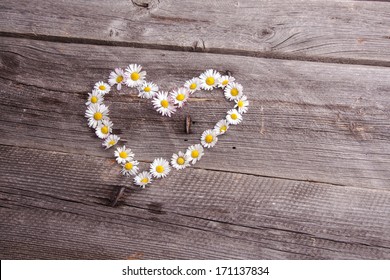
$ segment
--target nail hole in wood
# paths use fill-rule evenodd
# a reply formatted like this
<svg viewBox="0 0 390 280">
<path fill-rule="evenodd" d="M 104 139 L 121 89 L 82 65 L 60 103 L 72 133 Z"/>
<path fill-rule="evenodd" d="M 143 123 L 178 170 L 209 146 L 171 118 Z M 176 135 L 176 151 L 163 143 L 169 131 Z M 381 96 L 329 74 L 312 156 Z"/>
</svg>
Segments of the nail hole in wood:
<svg viewBox="0 0 390 280">
<path fill-rule="evenodd" d="M 185 130 L 186 134 L 190 134 L 191 130 L 191 119 L 190 115 L 187 115 L 185 121 Z"/>
</svg>

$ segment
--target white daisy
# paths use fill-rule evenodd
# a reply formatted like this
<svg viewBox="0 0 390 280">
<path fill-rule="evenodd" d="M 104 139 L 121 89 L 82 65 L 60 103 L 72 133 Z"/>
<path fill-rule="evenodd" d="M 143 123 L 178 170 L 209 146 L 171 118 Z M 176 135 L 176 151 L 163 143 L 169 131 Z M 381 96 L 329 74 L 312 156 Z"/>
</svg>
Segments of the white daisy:
<svg viewBox="0 0 390 280">
<path fill-rule="evenodd" d="M 227 114 L 226 119 L 229 124 L 237 125 L 238 124 L 242 121 L 242 116 L 236 109 L 232 109 L 227 112 Z"/>
<path fill-rule="evenodd" d="M 163 178 L 167 176 L 171 169 L 169 164 L 168 161 L 162 158 L 158 158 L 154 160 L 150 166 L 150 173 L 156 178 Z"/>
<path fill-rule="evenodd" d="M 201 82 L 199 78 L 192 78 L 192 79 L 185 82 L 184 87 L 185 87 L 191 92 L 189 93 L 193 93 L 201 88 L 200 87 Z"/>
<path fill-rule="evenodd" d="M 122 175 L 127 176 L 135 175 L 137 174 L 139 169 L 138 166 L 139 162 L 135 160 L 127 162 L 126 163 L 122 165 L 122 169 L 121 171 Z"/>
<path fill-rule="evenodd" d="M 229 127 L 229 125 L 227 121 L 225 120 L 227 119 L 222 119 L 224 120 L 221 120 L 215 125 L 214 130 L 217 135 L 220 135 L 225 134 Z"/>
<path fill-rule="evenodd" d="M 138 87 L 139 93 L 138 95 L 139 97 L 149 99 L 155 96 L 159 89 L 157 85 L 151 82 L 146 82 L 145 80 L 142 85 Z"/>
<path fill-rule="evenodd" d="M 231 76 L 225 75 L 223 76 L 221 76 L 218 82 L 218 87 L 223 88 L 224 88 L 229 84 L 235 81 L 235 78 Z"/>
<path fill-rule="evenodd" d="M 95 84 L 94 89 L 95 90 L 99 93 L 103 95 L 104 95 L 109 92 L 111 88 L 108 84 L 101 81 L 100 81 Z"/>
<path fill-rule="evenodd" d="M 117 90 L 121 90 L 122 83 L 124 82 L 124 71 L 120 68 L 115 68 L 115 71 L 112 71 L 110 74 L 108 82 L 111 85 L 109 86 L 114 86 L 116 83 L 117 85 Z"/>
<path fill-rule="evenodd" d="M 207 90 L 211 90 L 217 86 L 219 80 L 221 75 L 217 71 L 210 69 L 208 70 L 207 70 L 203 73 L 199 77 L 201 81 L 201 88 Z"/>
<path fill-rule="evenodd" d="M 111 134 L 111 135 L 108 136 L 105 140 L 102 145 L 107 149 L 117 144 L 120 139 L 120 137 L 116 135 Z"/>
<path fill-rule="evenodd" d="M 156 97 L 154 97 L 152 102 L 154 106 L 155 109 L 164 116 L 167 115 L 165 116 L 171 117 L 171 113 L 172 115 L 176 110 L 175 106 L 173 105 L 171 100 L 168 96 L 168 93 L 166 92 L 160 91 L 162 92 L 158 92 Z"/>
<path fill-rule="evenodd" d="M 189 156 L 180 151 L 179 150 L 178 154 L 173 154 L 171 160 L 171 164 L 176 170 L 180 170 L 190 166 L 189 162 L 190 160 Z"/>
<path fill-rule="evenodd" d="M 86 103 L 87 107 L 88 106 L 92 104 L 102 104 L 102 103 L 104 100 L 104 98 L 102 94 L 97 92 L 96 90 L 92 90 L 92 93 L 88 93 L 88 101 Z"/>
<path fill-rule="evenodd" d="M 210 129 L 203 132 L 201 138 L 201 142 L 204 147 L 209 148 L 214 147 L 218 140 L 216 132 L 213 130 Z"/>
<path fill-rule="evenodd" d="M 183 87 L 182 87 L 177 90 L 174 90 L 171 94 L 172 99 L 174 100 L 174 104 L 176 104 L 179 108 L 182 107 L 189 97 L 189 91 L 187 88 Z"/>
<path fill-rule="evenodd" d="M 242 113 L 246 113 L 248 110 L 249 101 L 247 100 L 247 96 L 243 95 L 242 96 L 242 97 L 235 101 L 236 104 L 234 108 L 237 108 L 238 112 L 242 114 Z"/>
<path fill-rule="evenodd" d="M 108 107 L 107 107 L 103 104 L 92 104 L 90 105 L 89 105 L 86 111 L 85 117 L 88 118 L 88 123 L 89 127 L 96 128 L 102 121 L 102 120 L 107 118 L 109 112 Z"/>
<path fill-rule="evenodd" d="M 242 97 L 243 91 L 243 86 L 240 84 L 234 82 L 225 87 L 224 94 L 227 100 L 228 99 L 229 101 L 233 100 L 237 100 Z"/>
<path fill-rule="evenodd" d="M 191 163 L 194 164 L 199 160 L 201 159 L 201 158 L 204 154 L 204 149 L 200 144 L 196 144 L 191 146 L 187 149 L 186 154 L 188 156 Z"/>
<path fill-rule="evenodd" d="M 142 70 L 142 66 L 135 64 L 130 64 L 126 69 L 125 74 L 126 80 L 125 82 L 128 87 L 136 87 L 142 85 L 144 81 L 146 74 L 146 72 L 144 71 L 140 71 Z"/>
<path fill-rule="evenodd" d="M 129 147 L 127 150 L 125 145 L 122 147 L 117 148 L 117 149 L 114 154 L 119 165 L 120 164 L 124 164 L 133 160 L 134 154 Z"/>
<path fill-rule="evenodd" d="M 113 124 L 109 119 L 105 119 L 97 126 L 96 130 L 96 134 L 99 138 L 104 139 L 108 137 L 112 132 L 112 128 Z"/>
<path fill-rule="evenodd" d="M 143 188 L 145 188 L 146 185 L 152 182 L 152 178 L 150 173 L 146 171 L 144 171 L 135 176 L 134 181 L 135 184 Z"/>
</svg>

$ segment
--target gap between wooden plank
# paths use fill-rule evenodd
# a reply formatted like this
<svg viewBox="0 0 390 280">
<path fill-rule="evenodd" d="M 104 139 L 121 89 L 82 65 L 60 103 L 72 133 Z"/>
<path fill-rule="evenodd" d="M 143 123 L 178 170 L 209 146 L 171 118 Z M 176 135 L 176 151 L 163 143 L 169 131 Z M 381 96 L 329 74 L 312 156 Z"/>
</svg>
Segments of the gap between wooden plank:
<svg viewBox="0 0 390 280">
<path fill-rule="evenodd" d="M 171 45 L 155 44 L 149 44 L 133 42 L 119 41 L 111 41 L 87 38 L 67 37 L 28 33 L 15 33 L 0 31 L 0 37 L 19 38 L 41 41 L 54 42 L 59 43 L 80 44 L 119 47 L 140 48 L 154 50 L 163 50 L 185 52 L 196 52 L 239 56 L 283 60 L 290 60 L 339 64 L 362 65 L 384 67 L 390 67 L 390 61 L 386 61 L 363 59 L 341 58 L 324 57 L 316 56 L 296 55 L 289 53 L 267 52 L 244 50 L 214 48 L 192 47 Z"/>
<path fill-rule="evenodd" d="M 341 1 L 258 1 L 254 0 L 242 1 L 211 1 L 204 3 L 194 0 L 183 1 L 159 0 L 126 0 L 116 1 L 114 6 L 110 1 L 73 1 L 61 2 L 50 0 L 44 5 L 39 5 L 39 1 L 22 1 L 4 4 L 0 29 L 4 32 L 26 34 L 41 34 L 52 36 L 83 38 L 105 41 L 121 41 L 134 42 L 142 46 L 157 44 L 166 47 L 170 45 L 196 49 L 208 48 L 212 51 L 246 50 L 255 52 L 245 54 L 254 55 L 259 52 L 263 57 L 270 52 L 276 52 L 276 58 L 280 57 L 280 53 L 288 53 L 288 57 L 295 59 L 302 55 L 314 59 L 325 57 L 346 59 L 370 61 L 385 61 L 390 62 L 388 48 L 390 43 L 388 29 L 389 21 L 388 4 L 378 2 L 374 5 L 369 2 Z M 100 11 L 105 11 L 104 16 Z"/>
</svg>

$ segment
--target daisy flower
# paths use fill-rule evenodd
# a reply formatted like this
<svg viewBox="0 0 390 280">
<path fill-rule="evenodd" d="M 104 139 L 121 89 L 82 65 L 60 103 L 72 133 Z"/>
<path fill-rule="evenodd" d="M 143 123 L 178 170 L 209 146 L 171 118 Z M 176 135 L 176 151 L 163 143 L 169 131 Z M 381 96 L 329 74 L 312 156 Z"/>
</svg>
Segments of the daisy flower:
<svg viewBox="0 0 390 280">
<path fill-rule="evenodd" d="M 134 181 L 135 184 L 143 188 L 145 188 L 146 185 L 152 182 L 152 178 L 150 173 L 146 171 L 144 171 L 135 176 Z"/>
<path fill-rule="evenodd" d="M 227 100 L 228 99 L 230 101 L 234 100 L 238 100 L 242 96 L 243 92 L 243 88 L 242 85 L 234 82 L 232 83 L 227 85 L 224 91 L 224 94 Z"/>
<path fill-rule="evenodd" d="M 151 82 L 146 82 L 146 81 L 138 88 L 139 92 L 138 97 L 149 99 L 155 96 L 159 89 L 157 85 Z"/>
<path fill-rule="evenodd" d="M 95 132 L 98 137 L 102 139 L 104 139 L 108 137 L 112 131 L 112 129 L 113 123 L 108 119 L 104 119 L 97 127 Z"/>
<path fill-rule="evenodd" d="M 102 120 L 107 118 L 109 112 L 108 107 L 107 107 L 103 104 L 92 104 L 90 105 L 89 105 L 86 111 L 85 117 L 88 118 L 88 123 L 89 127 L 95 128 L 100 124 Z"/>
<path fill-rule="evenodd" d="M 173 154 L 171 160 L 171 164 L 176 170 L 180 170 L 190 166 L 189 162 L 190 160 L 189 156 L 180 151 L 179 150 L 178 154 Z"/>
<path fill-rule="evenodd" d="M 204 149 L 200 144 L 196 144 L 191 146 L 187 149 L 186 154 L 189 158 L 189 161 L 193 164 L 195 164 L 198 160 L 202 159 L 201 158 L 204 154 Z"/>
<path fill-rule="evenodd" d="M 105 140 L 102 145 L 107 149 L 117 144 L 120 139 L 120 137 L 116 135 L 111 134 L 111 135 L 108 136 Z"/>
<path fill-rule="evenodd" d="M 225 75 L 223 76 L 221 76 L 218 82 L 218 87 L 223 88 L 224 88 L 229 84 L 235 81 L 235 78 L 231 76 Z"/>
<path fill-rule="evenodd" d="M 115 154 L 116 160 L 118 163 L 119 164 L 125 164 L 126 162 L 130 162 L 133 160 L 134 154 L 129 147 L 127 150 L 125 145 L 122 147 L 117 148 L 117 149 L 114 154 Z"/>
<path fill-rule="evenodd" d="M 135 160 L 127 162 L 126 163 L 122 165 L 122 167 L 121 174 L 128 177 L 132 175 L 136 175 L 137 174 L 139 169 L 138 166 L 139 162 Z"/>
<path fill-rule="evenodd" d="M 214 147 L 218 140 L 216 132 L 214 130 L 210 130 L 210 129 L 203 132 L 201 138 L 201 142 L 204 147 L 209 148 Z"/>
<path fill-rule="evenodd" d="M 111 85 L 109 86 L 114 86 L 116 83 L 117 85 L 117 90 L 121 90 L 122 83 L 124 82 L 124 71 L 120 68 L 115 68 L 115 71 L 112 71 L 110 74 L 108 82 Z"/>
<path fill-rule="evenodd" d="M 227 114 L 226 119 L 229 124 L 237 125 L 238 124 L 242 121 L 242 116 L 236 109 L 232 109 L 227 112 Z"/>
<path fill-rule="evenodd" d="M 247 97 L 248 96 L 242 95 L 242 97 L 235 101 L 236 104 L 234 108 L 238 108 L 237 109 L 240 114 L 245 113 L 248 111 L 249 100 L 248 102 Z"/>
<path fill-rule="evenodd" d="M 126 69 L 125 73 L 126 79 L 126 85 L 129 87 L 136 87 L 142 85 L 144 81 L 146 74 L 146 72 L 144 71 L 140 71 L 142 70 L 142 66 L 135 64 L 130 64 Z"/>
<path fill-rule="evenodd" d="M 216 87 L 221 75 L 217 71 L 210 69 L 208 70 L 207 70 L 203 73 L 199 77 L 201 81 L 201 88 L 207 90 L 211 90 L 215 87 Z"/>
<path fill-rule="evenodd" d="M 174 90 L 171 94 L 171 96 L 174 101 L 174 105 L 175 103 L 179 108 L 182 107 L 189 97 L 189 91 L 187 88 L 183 87 L 182 87 L 177 90 L 178 91 Z"/>
<path fill-rule="evenodd" d="M 194 93 L 196 91 L 200 89 L 201 82 L 199 78 L 192 78 L 192 79 L 185 82 L 184 87 L 185 87 L 191 92 L 189 93 Z"/>
<path fill-rule="evenodd" d="M 87 107 L 88 106 L 92 104 L 101 104 L 104 100 L 104 98 L 102 94 L 97 92 L 96 90 L 92 90 L 92 93 L 88 93 L 88 99 L 86 103 Z"/>
<path fill-rule="evenodd" d="M 162 92 L 158 92 L 156 97 L 154 97 L 152 102 L 154 106 L 155 109 L 164 116 L 167 115 L 165 116 L 171 117 L 171 113 L 172 115 L 176 110 L 176 109 L 173 104 L 171 104 L 169 96 L 168 98 L 168 93 L 166 92 L 160 91 Z"/>
<path fill-rule="evenodd" d="M 220 135 L 225 134 L 229 127 L 229 126 L 228 122 L 224 119 L 222 120 L 221 120 L 215 125 L 214 130 L 217 135 Z"/>
<path fill-rule="evenodd" d="M 150 173 L 156 178 L 163 178 L 167 176 L 171 169 L 169 164 L 168 161 L 162 158 L 158 158 L 154 160 L 150 166 Z"/>
<path fill-rule="evenodd" d="M 103 95 L 104 95 L 109 92 L 111 88 L 108 84 L 101 81 L 97 82 L 94 86 L 94 90 Z"/>
</svg>

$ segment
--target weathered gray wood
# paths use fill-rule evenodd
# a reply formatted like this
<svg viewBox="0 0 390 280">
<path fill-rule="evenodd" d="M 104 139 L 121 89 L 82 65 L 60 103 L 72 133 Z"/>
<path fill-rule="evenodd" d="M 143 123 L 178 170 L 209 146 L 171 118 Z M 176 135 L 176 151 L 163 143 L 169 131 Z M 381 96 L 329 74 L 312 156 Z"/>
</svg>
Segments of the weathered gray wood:
<svg viewBox="0 0 390 280">
<path fill-rule="evenodd" d="M 226 258 L 249 259 L 314 259 L 332 258 L 353 259 L 390 258 L 390 220 L 390 192 L 268 178 L 250 175 L 211 171 L 193 168 L 159 181 L 145 190 L 127 190 L 127 197 L 118 208 L 107 207 L 107 199 L 112 193 L 114 187 L 126 186 L 128 181 L 117 175 L 117 167 L 105 158 L 0 145 L 0 200 L 1 258 L 30 258 L 50 259 L 54 258 L 119 259 L 133 258 L 150 259 L 174 258 L 185 259 L 222 259 Z"/>
<path fill-rule="evenodd" d="M 149 48 L 161 48 L 179 50 L 191 50 L 305 60 L 316 60 L 349 63 L 360 63 L 390 66 L 390 4 L 385 2 L 329 1 L 260 1 L 256 0 L 236 1 L 209 1 L 205 3 L 194 0 L 179 1 L 167 0 L 122 0 L 113 2 L 105 0 L 81 1 L 77 0 L 63 1 L 48 0 L 44 2 L 36 0 L 2 1 L 0 12 L 0 34 L 10 36 L 26 36 L 37 39 L 100 44 L 111 44 Z"/>
<path fill-rule="evenodd" d="M 390 184 L 390 128 L 390 101 L 388 97 L 390 86 L 390 73 L 387 68 L 299 62 L 193 53 L 41 42 L 21 39 L 3 38 L 1 48 L 1 69 L 0 108 L 2 115 L 0 122 L 0 143 L 52 151 L 93 155 L 111 159 L 113 151 L 105 151 L 100 148 L 101 142 L 87 126 L 84 117 L 84 104 L 87 93 L 95 82 L 107 77 L 110 69 L 132 62 L 142 63 L 148 72 L 148 77 L 166 89 L 170 89 L 211 66 L 221 71 L 230 70 L 243 85 L 251 103 L 250 111 L 246 114 L 243 124 L 231 129 L 195 168 L 226 171 L 303 181 L 310 181 L 375 189 L 388 191 Z M 201 132 L 213 126 L 231 105 L 224 101 L 222 94 L 199 93 L 190 103 L 190 108 L 170 119 L 161 117 L 153 109 L 149 101 L 143 100 L 125 90 L 123 95 L 114 93 L 106 98 L 112 110 L 111 115 L 118 133 L 134 151 L 139 160 L 147 163 L 160 156 L 168 158 L 175 152 L 185 149 L 189 144 L 198 143 Z M 184 130 L 184 116 L 191 113 L 193 134 L 187 135 Z"/>
</svg>

